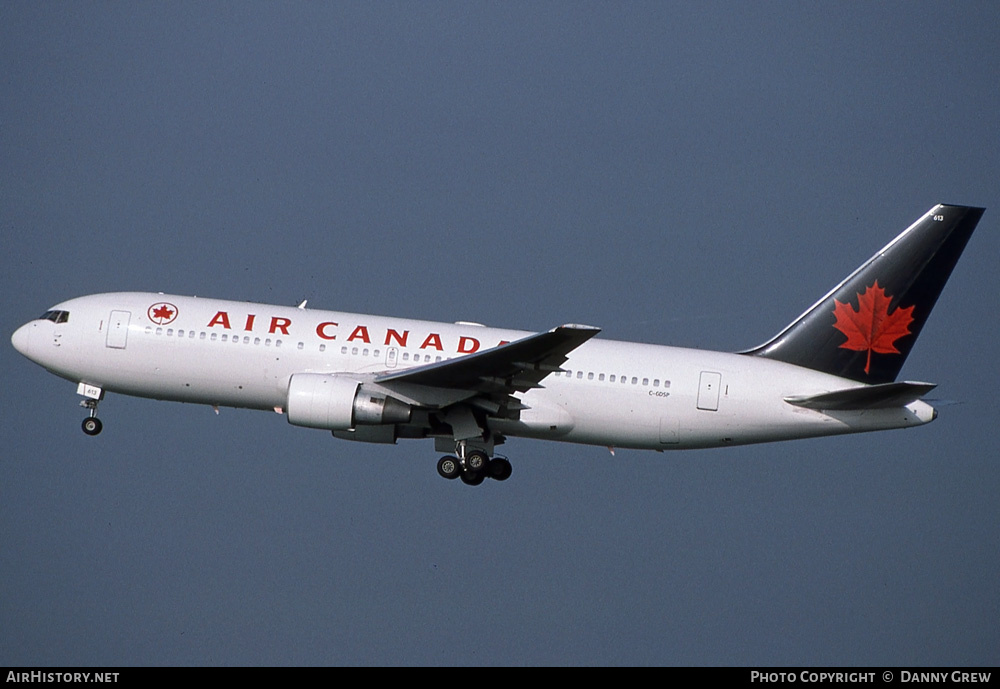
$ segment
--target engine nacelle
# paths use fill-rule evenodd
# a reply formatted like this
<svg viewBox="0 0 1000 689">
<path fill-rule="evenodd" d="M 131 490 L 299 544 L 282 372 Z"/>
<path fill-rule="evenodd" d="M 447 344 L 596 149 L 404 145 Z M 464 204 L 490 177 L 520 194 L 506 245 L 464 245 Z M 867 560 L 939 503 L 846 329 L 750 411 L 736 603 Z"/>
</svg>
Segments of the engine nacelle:
<svg viewBox="0 0 1000 689">
<path fill-rule="evenodd" d="M 292 376 L 289 383 L 286 411 L 289 424 L 328 430 L 350 430 L 359 425 L 397 424 L 409 422 L 412 410 L 409 405 L 384 393 L 367 389 L 363 383 L 351 377 L 333 374 L 301 373 Z"/>
</svg>

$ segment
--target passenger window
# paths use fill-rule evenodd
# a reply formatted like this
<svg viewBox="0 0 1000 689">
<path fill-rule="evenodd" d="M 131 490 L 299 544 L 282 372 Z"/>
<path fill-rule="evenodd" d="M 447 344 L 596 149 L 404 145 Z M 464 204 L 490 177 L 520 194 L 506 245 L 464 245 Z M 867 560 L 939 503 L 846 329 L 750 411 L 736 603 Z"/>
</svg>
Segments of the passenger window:
<svg viewBox="0 0 1000 689">
<path fill-rule="evenodd" d="M 616 378 L 615 374 L 611 374 L 609 378 L 609 382 L 613 383 L 616 382 Z"/>
<path fill-rule="evenodd" d="M 649 379 L 647 378 L 643 378 L 642 383 L 643 386 L 648 386 L 649 383 Z"/>
</svg>

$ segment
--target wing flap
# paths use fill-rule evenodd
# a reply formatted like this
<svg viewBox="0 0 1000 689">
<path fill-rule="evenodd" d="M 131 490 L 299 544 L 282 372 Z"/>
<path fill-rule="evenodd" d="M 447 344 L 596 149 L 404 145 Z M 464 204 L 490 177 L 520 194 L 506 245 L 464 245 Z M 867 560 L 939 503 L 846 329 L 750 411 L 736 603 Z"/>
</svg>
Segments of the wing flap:
<svg viewBox="0 0 1000 689">
<path fill-rule="evenodd" d="M 784 397 L 787 403 L 801 407 L 819 410 L 857 410 L 902 407 L 919 399 L 936 387 L 936 384 L 917 382 L 897 382 L 851 388 L 814 395 Z"/>
</svg>

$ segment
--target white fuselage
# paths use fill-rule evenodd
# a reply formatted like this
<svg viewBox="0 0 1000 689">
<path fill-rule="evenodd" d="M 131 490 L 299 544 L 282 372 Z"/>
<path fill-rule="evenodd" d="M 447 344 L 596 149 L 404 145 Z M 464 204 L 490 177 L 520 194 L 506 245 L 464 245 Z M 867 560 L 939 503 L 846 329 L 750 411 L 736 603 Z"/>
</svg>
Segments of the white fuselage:
<svg viewBox="0 0 1000 689">
<path fill-rule="evenodd" d="M 533 333 L 467 324 L 451 324 L 251 303 L 149 293 L 111 293 L 71 299 L 52 308 L 70 314 L 64 323 L 35 319 L 18 330 L 12 338 L 18 350 L 56 375 L 108 391 L 156 399 L 280 411 L 286 407 L 290 377 L 298 373 L 375 373 L 426 365 L 524 338 Z M 609 340 L 592 339 L 571 352 L 561 372 L 549 374 L 540 387 L 517 395 L 525 406 L 518 419 L 491 420 L 490 429 L 504 434 L 617 447 L 661 450 L 732 445 L 920 425 L 933 419 L 934 409 L 920 400 L 898 408 L 832 412 L 809 409 L 787 403 L 785 397 L 818 394 L 858 386 L 856 382 L 761 357 Z"/>
</svg>

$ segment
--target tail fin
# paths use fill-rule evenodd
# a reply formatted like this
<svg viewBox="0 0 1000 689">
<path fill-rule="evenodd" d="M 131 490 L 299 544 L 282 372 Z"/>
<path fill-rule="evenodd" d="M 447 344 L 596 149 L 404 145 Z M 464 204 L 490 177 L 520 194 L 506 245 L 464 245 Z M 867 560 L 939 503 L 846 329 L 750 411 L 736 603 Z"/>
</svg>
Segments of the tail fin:
<svg viewBox="0 0 1000 689">
<path fill-rule="evenodd" d="M 937 205 L 866 262 L 770 341 L 744 353 L 780 361 L 871 384 L 889 383 L 895 380 L 935 303 L 985 209 L 961 206 Z"/>
</svg>

